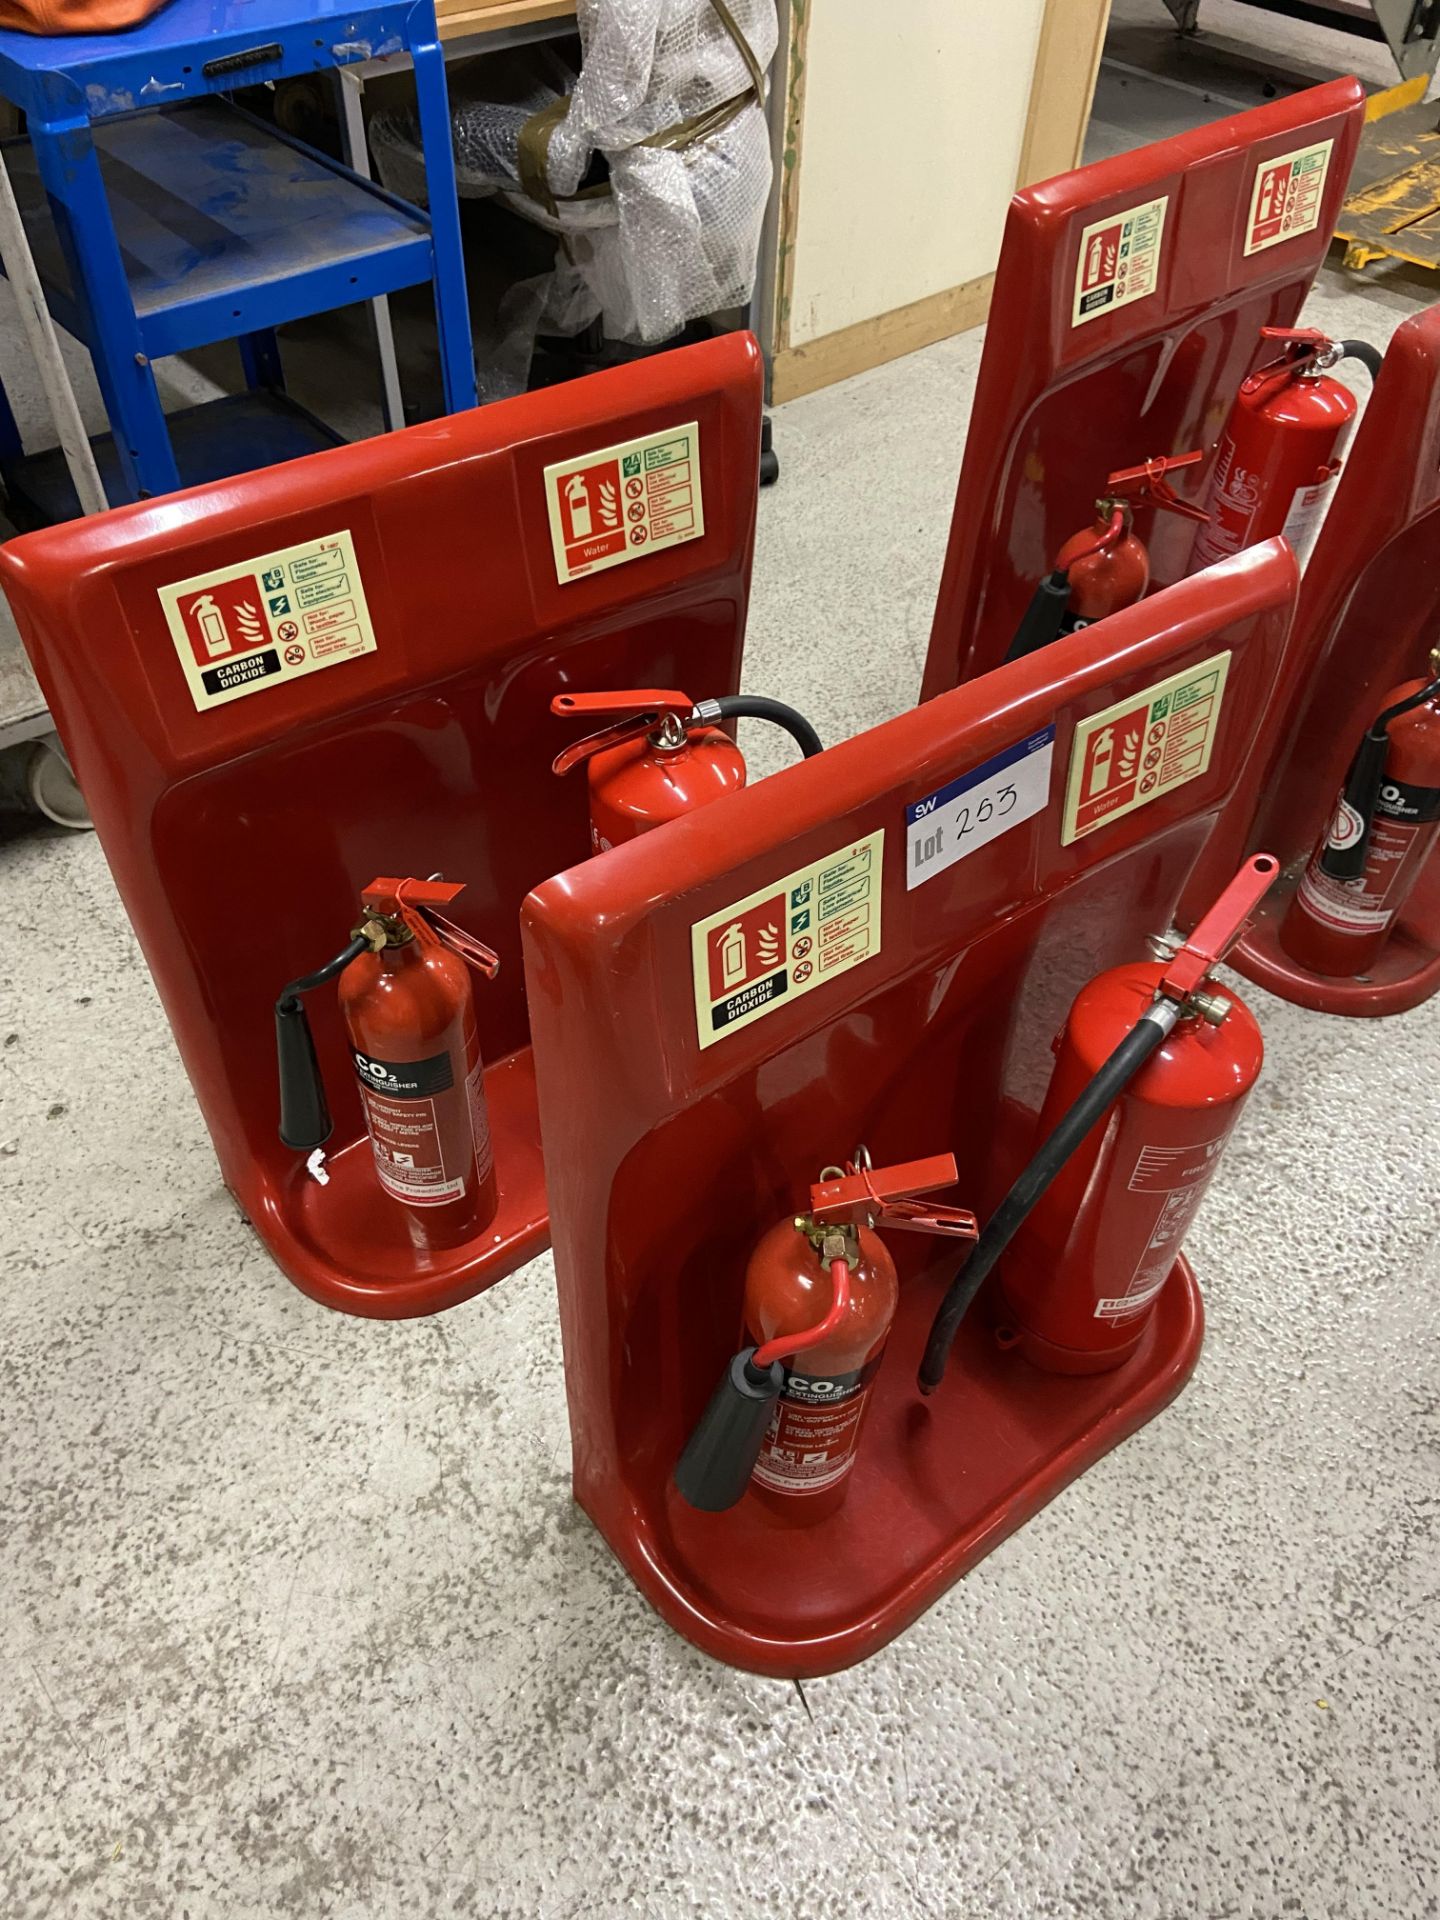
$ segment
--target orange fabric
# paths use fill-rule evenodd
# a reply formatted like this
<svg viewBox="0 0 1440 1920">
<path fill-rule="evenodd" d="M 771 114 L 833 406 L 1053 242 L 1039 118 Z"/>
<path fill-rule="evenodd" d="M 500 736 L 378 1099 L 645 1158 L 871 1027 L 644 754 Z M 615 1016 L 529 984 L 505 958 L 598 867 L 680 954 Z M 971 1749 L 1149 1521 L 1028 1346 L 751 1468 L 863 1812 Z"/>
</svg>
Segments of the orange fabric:
<svg viewBox="0 0 1440 1920">
<path fill-rule="evenodd" d="M 167 0 L 0 0 L 0 28 L 44 35 L 104 33 L 128 28 L 138 24 L 160 10 Z"/>
</svg>

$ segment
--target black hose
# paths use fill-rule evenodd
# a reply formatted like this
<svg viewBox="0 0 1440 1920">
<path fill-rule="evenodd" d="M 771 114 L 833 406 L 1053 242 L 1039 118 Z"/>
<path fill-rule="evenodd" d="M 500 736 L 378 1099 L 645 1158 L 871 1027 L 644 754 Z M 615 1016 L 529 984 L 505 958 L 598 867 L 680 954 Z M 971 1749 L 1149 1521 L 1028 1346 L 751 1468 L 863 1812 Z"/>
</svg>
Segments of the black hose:
<svg viewBox="0 0 1440 1920">
<path fill-rule="evenodd" d="M 305 1154 L 323 1145 L 332 1132 L 332 1123 L 311 1030 L 301 996 L 340 974 L 358 956 L 371 948 L 366 936 L 357 933 L 344 950 L 319 969 L 286 985 L 276 1003 L 275 1020 L 280 1117 L 279 1137 L 286 1147 Z"/>
<path fill-rule="evenodd" d="M 790 734 L 806 759 L 823 752 L 823 744 L 810 722 L 795 709 L 777 700 L 764 696 L 739 694 L 703 701 L 697 704 L 696 713 L 705 720 L 718 719 L 756 718 L 775 724 Z"/>
<path fill-rule="evenodd" d="M 291 1011 L 298 1004 L 299 996 L 316 988 L 337 976 L 350 962 L 368 949 L 371 942 L 362 934 L 357 934 L 344 949 L 318 970 L 289 983 L 282 991 L 277 1002 L 277 1010 Z"/>
<path fill-rule="evenodd" d="M 949 1288 L 935 1316 L 918 1376 L 921 1392 L 931 1394 L 941 1382 L 958 1326 L 977 1293 L 1027 1217 L 1069 1158 L 1172 1029 L 1182 1010 L 1176 1002 L 1161 999 L 1147 1010 L 1116 1047 L 1034 1155 L 990 1219 Z"/>
<path fill-rule="evenodd" d="M 1378 378 L 1383 361 L 1383 352 L 1366 341 L 1347 339 L 1336 342 L 1343 358 L 1356 358 L 1366 367 L 1373 381 Z"/>
</svg>

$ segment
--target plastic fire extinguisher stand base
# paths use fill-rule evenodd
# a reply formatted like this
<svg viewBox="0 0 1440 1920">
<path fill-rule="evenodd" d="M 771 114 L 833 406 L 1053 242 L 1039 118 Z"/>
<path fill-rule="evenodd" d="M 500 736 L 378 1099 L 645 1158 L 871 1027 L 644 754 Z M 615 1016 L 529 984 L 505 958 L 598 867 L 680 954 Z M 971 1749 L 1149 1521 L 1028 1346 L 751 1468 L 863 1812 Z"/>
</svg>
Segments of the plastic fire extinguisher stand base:
<svg viewBox="0 0 1440 1920">
<path fill-rule="evenodd" d="M 957 1333 L 943 1392 L 921 1403 L 914 1393 L 915 1373 L 954 1259 L 935 1263 L 928 1276 L 906 1282 L 844 1503 L 835 1513 L 797 1528 L 754 1499 L 714 1515 L 693 1509 L 673 1488 L 663 1518 L 665 1569 L 690 1575 L 656 1600 L 661 1612 L 695 1644 L 725 1663 L 775 1678 L 810 1678 L 841 1670 L 872 1654 L 921 1615 L 942 1593 L 1096 1462 L 1163 1410 L 1181 1391 L 1197 1362 L 1203 1339 L 1203 1308 L 1193 1272 L 1182 1256 L 1173 1269 L 1140 1347 L 1120 1370 L 1060 1379 L 1029 1364 L 995 1316 L 988 1287 Z M 765 1571 L 779 1554 L 786 1570 L 782 1588 Z"/>
<path fill-rule="evenodd" d="M 1279 941 L 1279 929 L 1295 891 L 1294 879 L 1282 883 L 1259 909 L 1248 932 L 1227 957 L 1227 964 L 1249 981 L 1306 1010 L 1349 1017 L 1381 1018 L 1406 1012 L 1422 1004 L 1440 990 L 1440 954 L 1400 923 L 1365 976 L 1335 977 L 1317 974 L 1293 961 Z"/>
<path fill-rule="evenodd" d="M 298 1169 L 295 1202 L 265 1236 L 300 1289 L 325 1306 L 365 1317 L 406 1318 L 432 1314 L 463 1302 L 488 1283 L 487 1270 L 498 1264 L 507 1273 L 545 1250 L 549 1243 L 549 1221 L 531 1049 L 524 1048 L 486 1067 L 483 1084 L 493 1133 L 506 1141 L 506 1152 L 495 1160 L 500 1205 L 484 1231 L 452 1248 L 425 1250 L 411 1243 L 408 1210 L 389 1198 L 377 1182 L 369 1137 L 361 1134 L 323 1162 L 324 1184 L 303 1167 Z"/>
</svg>

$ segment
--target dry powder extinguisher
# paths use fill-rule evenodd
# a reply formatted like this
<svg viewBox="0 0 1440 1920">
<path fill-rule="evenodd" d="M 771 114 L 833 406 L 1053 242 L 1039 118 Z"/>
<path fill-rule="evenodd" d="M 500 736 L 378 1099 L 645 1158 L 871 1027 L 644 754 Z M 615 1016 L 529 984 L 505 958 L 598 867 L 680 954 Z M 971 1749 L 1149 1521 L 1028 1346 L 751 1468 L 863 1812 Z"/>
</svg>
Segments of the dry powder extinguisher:
<svg viewBox="0 0 1440 1920">
<path fill-rule="evenodd" d="M 300 1152 L 312 1153 L 329 1138 L 333 1126 L 301 996 L 335 978 L 379 1183 L 407 1211 L 413 1239 L 421 1246 L 452 1247 L 485 1229 L 497 1210 L 498 1200 L 470 969 L 492 977 L 499 963 L 491 950 L 438 913 L 463 890 L 460 884 L 381 877 L 360 895 L 365 915 L 345 949 L 318 971 L 288 984 L 276 1004 L 282 1142 Z"/>
<path fill-rule="evenodd" d="M 663 689 L 629 689 L 606 693 L 557 695 L 550 708 L 558 716 L 615 717 L 612 724 L 566 748 L 553 762 L 553 772 L 562 775 L 581 763 L 588 763 L 592 849 L 599 853 L 737 790 L 746 784 L 746 764 L 736 744 L 718 723 L 744 717 L 766 719 L 790 733 L 806 758 L 822 751 L 821 741 L 810 723 L 792 707 L 762 696 L 735 695 L 695 703 L 683 692 Z"/>
<path fill-rule="evenodd" d="M 1108 475 L 1105 493 L 1095 501 L 1095 521 L 1066 540 L 1057 553 L 1053 570 L 1040 582 L 1004 658 L 1014 660 L 1143 599 L 1150 583 L 1149 550 L 1134 531 L 1134 512 L 1137 505 L 1150 504 L 1189 519 L 1204 520 L 1205 512 L 1180 498 L 1170 485 L 1167 474 L 1197 464 L 1204 456 L 1200 450 L 1182 456 L 1158 457 Z"/>
<path fill-rule="evenodd" d="M 1385 946 L 1440 832 L 1440 678 L 1409 681 L 1391 690 L 1382 711 L 1362 738 L 1330 821 L 1313 852 L 1279 930 L 1281 943 L 1290 957 L 1316 974 L 1343 978 L 1367 972 Z M 1431 674 L 1440 674 L 1439 648 L 1430 657 Z"/>
<path fill-rule="evenodd" d="M 748 1489 L 783 1517 L 806 1524 L 835 1510 L 845 1497 L 873 1384 L 894 1319 L 900 1293 L 894 1263 L 876 1224 L 975 1238 L 976 1220 L 968 1211 L 913 1200 L 912 1195 L 955 1183 L 959 1173 L 950 1154 L 876 1170 L 862 1148 L 848 1168 L 828 1167 L 811 1190 L 810 1212 L 778 1221 L 757 1244 L 747 1264 L 744 1297 L 744 1348 L 734 1356 L 676 1466 L 675 1485 L 689 1504 L 709 1512 L 732 1507 Z"/>
<path fill-rule="evenodd" d="M 1359 358 L 1375 377 L 1380 367 L 1380 353 L 1362 341 L 1334 341 L 1314 329 L 1262 328 L 1261 339 L 1285 343 L 1279 357 L 1254 371 L 1240 386 L 1217 447 L 1205 501 L 1210 523 L 1196 535 L 1187 570 L 1191 574 L 1274 535 L 1284 534 L 1303 565 L 1314 545 L 1358 410 L 1353 394 L 1327 371 L 1345 357 Z"/>
<path fill-rule="evenodd" d="M 936 1314 L 918 1379 L 923 1393 L 939 1386 L 960 1320 L 1000 1258 L 1005 1313 L 1027 1358 L 1049 1371 L 1097 1372 L 1122 1364 L 1139 1343 L 1241 1108 L 1260 1071 L 1264 1051 L 1256 1021 L 1238 999 L 1213 992 L 1207 977 L 1245 929 L 1249 917 L 1280 871 L 1274 856 L 1256 855 L 1182 944 L 1163 943 L 1163 959 L 1111 969 L 1081 990 L 1056 1046 L 1057 1062 L 1036 1131 L 1040 1146 L 987 1225 Z"/>
</svg>

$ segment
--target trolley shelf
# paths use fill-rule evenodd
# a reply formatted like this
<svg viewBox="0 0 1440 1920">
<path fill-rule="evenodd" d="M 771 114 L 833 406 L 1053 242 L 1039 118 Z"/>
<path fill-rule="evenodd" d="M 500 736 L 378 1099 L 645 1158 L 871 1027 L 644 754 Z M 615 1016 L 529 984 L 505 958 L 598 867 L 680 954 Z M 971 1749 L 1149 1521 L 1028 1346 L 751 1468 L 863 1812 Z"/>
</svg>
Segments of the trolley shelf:
<svg viewBox="0 0 1440 1920">
<path fill-rule="evenodd" d="M 424 214 L 222 99 L 205 98 L 96 124 L 92 133 L 145 349 L 152 359 L 426 281 L 431 276 L 431 235 Z M 30 142 L 5 142 L 5 158 L 50 307 L 59 324 L 90 344 Z"/>
<path fill-rule="evenodd" d="M 176 412 L 166 420 L 183 487 L 200 485 L 344 444 L 342 437 L 283 393 L 257 390 L 204 402 Z M 7 497 L 5 511 L 18 529 L 26 530 L 79 516 L 80 511 L 62 451 L 57 447 L 0 464 Z M 91 439 L 102 480 L 111 498 L 123 498 L 119 463 L 112 434 Z"/>
</svg>

